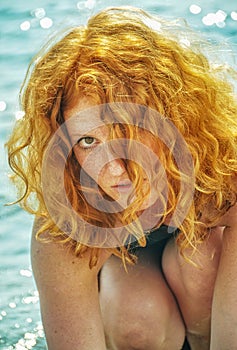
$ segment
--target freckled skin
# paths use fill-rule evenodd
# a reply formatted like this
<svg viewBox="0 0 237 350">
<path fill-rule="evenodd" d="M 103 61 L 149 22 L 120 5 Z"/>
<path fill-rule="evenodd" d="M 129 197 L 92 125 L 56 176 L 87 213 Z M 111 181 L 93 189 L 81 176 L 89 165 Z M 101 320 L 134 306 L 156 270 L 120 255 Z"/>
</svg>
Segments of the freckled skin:
<svg viewBox="0 0 237 350">
<path fill-rule="evenodd" d="M 105 148 L 109 140 L 109 126 L 103 124 L 101 121 L 99 116 L 93 116 L 93 121 L 88 122 L 88 118 L 79 115 L 80 111 L 90 106 L 89 101 L 84 99 L 80 99 L 77 104 L 65 112 L 65 121 L 72 121 L 73 136 L 70 135 L 70 126 L 69 129 L 69 134 L 73 140 L 74 146 L 74 152 L 79 163 L 86 172 L 101 188 L 104 192 L 119 203 L 122 207 L 126 208 L 129 202 L 128 199 L 133 190 L 133 187 L 127 189 L 127 192 L 123 186 L 121 190 L 115 186 L 120 183 L 130 181 L 124 164 L 122 160 L 113 156 L 109 147 Z M 154 141 L 150 136 L 148 132 L 141 130 L 140 142 L 142 143 L 156 154 L 158 151 Z M 157 197 L 157 192 L 153 188 L 149 197 L 142 205 L 141 210 L 143 210 L 154 203 Z M 143 185 L 145 194 L 150 187 L 149 181 L 145 180 Z M 81 136 L 76 136 L 75 128 L 78 128 L 78 134 Z M 74 120 L 77 115 L 79 116 L 74 124 Z M 99 147 L 103 147 L 101 151 L 98 151 Z M 98 128 L 94 126 L 99 125 Z M 76 144 L 75 140 L 78 140 Z"/>
</svg>

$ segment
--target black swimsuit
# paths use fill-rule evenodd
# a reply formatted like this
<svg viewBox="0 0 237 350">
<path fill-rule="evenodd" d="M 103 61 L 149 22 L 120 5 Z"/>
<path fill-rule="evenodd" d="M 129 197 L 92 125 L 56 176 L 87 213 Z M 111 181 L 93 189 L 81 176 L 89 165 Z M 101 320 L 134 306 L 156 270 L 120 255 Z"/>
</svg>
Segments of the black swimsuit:
<svg viewBox="0 0 237 350">
<path fill-rule="evenodd" d="M 159 228 L 155 229 L 150 230 L 152 231 L 145 232 L 147 243 L 145 247 L 141 247 L 137 241 L 132 242 L 128 247 L 128 248 L 131 253 L 135 253 L 137 250 L 141 249 L 145 249 L 157 244 L 164 246 L 167 241 L 168 240 L 173 237 L 176 237 L 179 232 L 179 229 L 174 227 L 170 227 L 166 225 L 162 224 Z"/>
</svg>

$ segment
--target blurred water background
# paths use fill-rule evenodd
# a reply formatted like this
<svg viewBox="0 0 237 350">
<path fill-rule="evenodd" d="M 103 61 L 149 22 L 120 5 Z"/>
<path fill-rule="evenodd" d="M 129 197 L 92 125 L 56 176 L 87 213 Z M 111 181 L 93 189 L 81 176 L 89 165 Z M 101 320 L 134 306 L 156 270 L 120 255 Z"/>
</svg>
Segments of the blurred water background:
<svg viewBox="0 0 237 350">
<path fill-rule="evenodd" d="M 8 181 L 8 172 L 7 157 L 4 151 L 4 144 L 9 134 L 15 119 L 21 117 L 18 105 L 18 92 L 26 71 L 28 63 L 48 36 L 56 30 L 71 24 L 80 23 L 85 23 L 88 16 L 107 6 L 133 5 L 169 18 L 183 17 L 191 27 L 205 35 L 209 40 L 219 43 L 224 49 L 217 54 L 224 60 L 229 61 L 232 65 L 236 65 L 235 58 L 237 51 L 237 2 L 233 0 L 224 1 L 216 0 L 185 0 L 181 1 L 173 0 L 129 0 L 103 1 L 89 0 L 85 1 L 67 0 L 62 1 L 54 0 L 21 0 L 17 1 L 1 0 L 0 5 L 0 97 L 0 191 L 0 327 L 0 349 L 8 350 L 13 349 L 46 349 L 44 335 L 40 318 L 38 294 L 33 279 L 30 264 L 29 250 L 30 236 L 33 218 L 16 206 L 4 206 L 4 204 L 15 199 L 15 193 Z"/>
</svg>

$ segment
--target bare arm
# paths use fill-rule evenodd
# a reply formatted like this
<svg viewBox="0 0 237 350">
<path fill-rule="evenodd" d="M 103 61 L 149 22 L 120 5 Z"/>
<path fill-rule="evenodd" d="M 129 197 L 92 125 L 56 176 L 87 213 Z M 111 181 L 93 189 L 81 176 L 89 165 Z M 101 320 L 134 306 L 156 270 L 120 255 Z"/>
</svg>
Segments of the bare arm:
<svg viewBox="0 0 237 350">
<path fill-rule="evenodd" d="M 235 350 L 237 347 L 237 331 L 236 333 L 237 325 L 237 205 L 235 205 L 226 215 L 222 224 L 226 226 L 223 237 L 223 245 L 219 268 L 215 286 L 212 311 L 211 350 Z"/>
<path fill-rule="evenodd" d="M 105 261 L 109 256 L 108 252 L 102 251 L 99 263 L 95 268 L 89 270 L 89 254 L 85 254 L 84 258 L 78 258 L 66 247 L 57 243 L 41 243 L 36 241 L 34 237 L 34 228 L 31 247 L 32 265 L 34 275 L 39 292 L 42 318 L 44 328 L 48 347 L 49 350 L 86 350 L 91 349 L 104 350 L 106 349 L 98 295 L 97 277 L 99 270 Z"/>
</svg>

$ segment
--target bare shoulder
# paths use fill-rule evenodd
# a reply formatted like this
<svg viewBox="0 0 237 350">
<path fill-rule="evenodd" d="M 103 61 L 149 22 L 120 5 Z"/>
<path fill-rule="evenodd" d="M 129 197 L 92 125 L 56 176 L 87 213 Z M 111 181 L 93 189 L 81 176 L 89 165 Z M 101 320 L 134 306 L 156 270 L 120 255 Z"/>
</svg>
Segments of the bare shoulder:
<svg viewBox="0 0 237 350">
<path fill-rule="evenodd" d="M 66 276 L 69 281 L 70 277 L 75 281 L 78 275 L 81 277 L 86 275 L 91 276 L 98 274 L 99 271 L 104 263 L 110 255 L 108 251 L 101 249 L 98 263 L 95 268 L 89 269 L 90 251 L 90 247 L 82 256 L 78 257 L 73 251 L 72 246 L 56 242 L 44 242 L 38 241 L 35 237 L 37 231 L 42 223 L 42 219 L 35 219 L 35 220 L 32 232 L 31 247 L 31 254 L 32 266 L 36 280 L 43 278 L 45 282 L 54 280 L 54 284 L 58 278 L 60 279 Z"/>
</svg>

